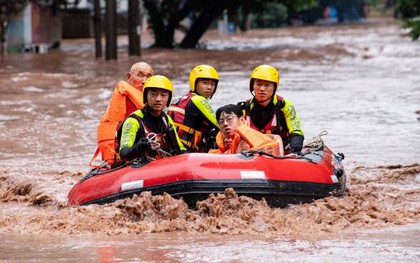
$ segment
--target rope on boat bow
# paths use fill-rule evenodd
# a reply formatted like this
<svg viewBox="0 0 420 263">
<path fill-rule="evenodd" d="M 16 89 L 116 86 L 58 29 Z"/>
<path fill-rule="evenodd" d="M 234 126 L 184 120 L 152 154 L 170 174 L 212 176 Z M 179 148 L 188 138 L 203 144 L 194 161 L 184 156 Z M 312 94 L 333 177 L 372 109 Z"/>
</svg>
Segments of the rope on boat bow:
<svg viewBox="0 0 420 263">
<path fill-rule="evenodd" d="M 314 137 L 305 144 L 304 147 L 308 147 L 314 149 L 320 149 L 324 146 L 324 142 L 323 141 L 322 136 L 328 135 L 328 132 L 325 130 L 324 130 L 318 134 L 318 135 Z"/>
<path fill-rule="evenodd" d="M 279 156 L 270 154 L 265 152 L 261 150 L 250 150 L 246 151 L 243 151 L 240 153 L 247 157 L 253 156 L 255 154 L 264 155 L 270 157 L 274 159 L 296 159 L 308 161 L 312 163 L 316 164 L 314 161 L 304 156 L 293 155 L 289 156 Z"/>
<path fill-rule="evenodd" d="M 277 159 L 297 159 L 300 157 L 298 156 L 280 156 L 274 155 L 267 153 L 262 150 L 245 150 L 247 151 L 242 151 L 241 154 L 246 155 L 244 156 L 249 157 L 255 154 L 268 156 Z"/>
<path fill-rule="evenodd" d="M 307 150 L 302 152 L 303 156 L 278 156 L 267 153 L 261 150 L 254 150 L 242 151 L 241 154 L 245 155 L 243 156 L 249 157 L 255 154 L 263 155 L 271 157 L 277 159 L 303 159 L 308 161 L 313 162 L 312 160 L 304 156 L 307 155 L 305 154 L 323 149 L 324 145 L 324 143 L 322 137 L 328 134 L 329 133 L 325 130 L 321 132 L 316 136 L 312 138 L 309 142 L 304 145 L 304 148 L 307 148 Z"/>
</svg>

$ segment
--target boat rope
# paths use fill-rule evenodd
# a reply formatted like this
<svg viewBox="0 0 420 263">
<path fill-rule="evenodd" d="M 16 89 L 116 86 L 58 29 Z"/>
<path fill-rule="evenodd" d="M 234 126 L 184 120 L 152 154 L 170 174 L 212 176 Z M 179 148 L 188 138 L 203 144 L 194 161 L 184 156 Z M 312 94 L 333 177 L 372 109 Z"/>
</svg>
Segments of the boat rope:
<svg viewBox="0 0 420 263">
<path fill-rule="evenodd" d="M 324 145 L 324 143 L 322 137 L 328 134 L 329 133 L 325 130 L 324 130 L 316 136 L 312 138 L 309 142 L 304 145 L 304 150 L 302 151 L 302 155 L 294 155 L 278 156 L 267 153 L 262 150 L 252 150 L 242 151 L 241 154 L 247 157 L 253 156 L 254 154 L 263 155 L 276 159 L 296 159 L 305 160 L 310 162 L 316 164 L 312 159 L 305 156 L 305 155 L 316 152 L 323 149 Z"/>
<path fill-rule="evenodd" d="M 267 153 L 262 150 L 245 150 L 247 151 L 243 151 L 240 153 L 248 157 L 253 155 L 255 154 L 268 156 L 277 159 L 296 159 L 300 157 L 294 155 L 290 156 L 280 156 L 274 155 Z"/>
<path fill-rule="evenodd" d="M 241 154 L 246 155 L 244 156 L 249 157 L 255 154 L 268 156 L 269 157 L 276 159 L 296 159 L 303 160 L 316 164 L 314 161 L 304 156 L 294 155 L 279 156 L 270 154 L 265 152 L 261 150 L 250 150 L 246 151 L 242 151 Z"/>
<path fill-rule="evenodd" d="M 171 157 L 172 155 L 168 152 L 167 152 L 160 148 L 161 145 L 158 140 L 157 138 L 157 134 L 153 133 L 149 133 L 146 138 L 149 140 L 149 144 L 151 149 L 157 152 L 158 155 L 163 158 Z M 155 160 L 156 159 L 149 156 L 146 156 L 149 161 Z"/>
<path fill-rule="evenodd" d="M 328 135 L 328 132 L 325 130 L 324 130 L 318 134 L 318 135 L 314 137 L 310 140 L 303 146 L 306 148 L 310 148 L 315 151 L 323 148 L 324 144 L 322 137 L 323 136 Z"/>
<path fill-rule="evenodd" d="M 156 150 L 156 149 L 160 148 L 160 144 L 157 139 L 157 134 L 153 133 L 149 133 L 147 136 L 147 138 L 149 142 L 150 147 L 152 150 Z"/>
</svg>

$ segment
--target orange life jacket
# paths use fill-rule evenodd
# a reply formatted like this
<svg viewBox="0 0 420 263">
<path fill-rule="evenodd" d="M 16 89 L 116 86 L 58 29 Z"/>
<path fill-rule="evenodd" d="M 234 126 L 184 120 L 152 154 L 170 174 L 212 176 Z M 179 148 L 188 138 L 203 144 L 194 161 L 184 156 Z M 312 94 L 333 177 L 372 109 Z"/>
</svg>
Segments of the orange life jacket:
<svg viewBox="0 0 420 263">
<path fill-rule="evenodd" d="M 236 149 L 238 144 L 240 140 L 242 140 L 241 136 L 237 133 L 235 132 L 233 141 L 231 144 L 230 148 L 225 148 L 224 140 L 223 139 L 222 134 L 223 133 L 219 132 L 216 137 L 216 143 L 218 147 L 218 149 L 211 149 L 210 148 L 209 153 L 214 154 L 227 154 L 236 153 Z M 236 144 L 235 142 L 236 140 Z"/>
<path fill-rule="evenodd" d="M 216 142 L 219 148 L 218 150 L 210 150 L 209 153 L 236 153 L 239 143 L 244 139 L 249 145 L 251 150 L 262 150 L 262 151 L 276 156 L 280 156 L 280 149 L 281 145 L 268 135 L 262 133 L 253 129 L 246 124 L 242 124 L 235 129 L 235 135 L 232 143 L 229 149 L 225 149 L 223 140 L 221 132 L 219 132 L 216 138 Z"/>
<path fill-rule="evenodd" d="M 90 162 L 90 166 L 94 166 L 92 164 L 100 152 L 102 156 L 102 160 L 107 162 L 110 165 L 114 164 L 115 160 L 115 145 L 114 147 L 115 136 L 119 122 L 123 121 L 128 116 L 133 112 L 127 112 L 126 102 L 127 104 L 127 98 L 133 102 L 138 109 L 142 109 L 144 107 L 143 98 L 143 93 L 125 81 L 121 80 L 116 86 L 113 93 L 106 111 L 102 117 L 97 129 L 97 138 L 98 146 Z"/>
</svg>

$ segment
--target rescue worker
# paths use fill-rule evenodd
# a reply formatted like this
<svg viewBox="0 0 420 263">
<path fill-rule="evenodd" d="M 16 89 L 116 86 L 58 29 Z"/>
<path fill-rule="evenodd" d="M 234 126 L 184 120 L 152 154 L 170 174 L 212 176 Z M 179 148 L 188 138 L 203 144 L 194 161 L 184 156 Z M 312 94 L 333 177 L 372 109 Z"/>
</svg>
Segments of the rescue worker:
<svg viewBox="0 0 420 263">
<path fill-rule="evenodd" d="M 144 107 L 143 98 L 143 89 L 146 79 L 155 74 L 153 68 L 145 62 L 139 62 L 132 65 L 130 71 L 126 73 L 127 81 L 121 80 L 116 86 L 112 95 L 107 109 L 101 119 L 97 129 L 97 136 L 98 146 L 94 155 L 89 164 L 93 167 L 92 163 L 96 158 L 100 152 L 105 165 L 110 166 L 114 164 L 115 160 L 115 135 L 118 124 L 133 112 Z"/>
<path fill-rule="evenodd" d="M 267 134 L 276 134 L 280 135 L 283 141 L 284 149 L 286 154 L 300 154 L 303 146 L 304 136 L 299 117 L 295 109 L 294 105 L 291 101 L 276 94 L 277 89 L 279 85 L 279 73 L 272 65 L 260 65 L 255 68 L 251 74 L 249 90 L 254 97 L 247 101 L 237 103 L 243 107 L 246 120 L 252 128 Z"/>
<path fill-rule="evenodd" d="M 160 149 L 174 155 L 182 153 L 186 151 L 178 136 L 172 119 L 163 111 L 165 107 L 169 106 L 172 100 L 173 88 L 172 82 L 166 76 L 156 75 L 147 79 L 144 88 L 143 100 L 145 107 L 132 113 L 123 123 L 117 133 L 117 142 L 119 142 L 117 157 L 120 157 L 122 161 L 126 162 L 145 155 L 155 158 L 166 157 L 161 155 L 159 151 L 155 152 L 150 142 L 152 138 L 160 144 Z"/>
<path fill-rule="evenodd" d="M 183 143 L 190 152 L 206 152 L 215 147 L 215 136 L 219 129 L 213 110 L 208 101 L 213 96 L 216 91 L 219 79 L 218 73 L 214 67 L 207 65 L 197 65 L 190 73 L 189 80 L 190 92 L 186 94 L 173 103 L 168 109 L 168 113 L 172 118 L 177 127 L 178 135 Z"/>
<path fill-rule="evenodd" d="M 247 125 L 241 106 L 230 104 L 222 107 L 216 111 L 216 115 L 220 128 L 220 132 L 217 134 L 216 141 L 218 148 L 217 150 L 210 150 L 209 153 L 220 153 L 231 154 L 249 150 L 261 150 L 267 153 L 278 156 L 284 156 L 282 141 L 279 135 L 264 134 L 253 129 Z"/>
</svg>

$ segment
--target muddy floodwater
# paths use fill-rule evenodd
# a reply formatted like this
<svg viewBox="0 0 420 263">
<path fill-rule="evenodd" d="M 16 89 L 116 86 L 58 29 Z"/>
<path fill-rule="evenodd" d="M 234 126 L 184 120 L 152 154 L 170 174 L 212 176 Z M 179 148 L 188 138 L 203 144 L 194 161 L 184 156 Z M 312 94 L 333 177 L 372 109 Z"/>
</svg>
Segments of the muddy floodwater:
<svg viewBox="0 0 420 263">
<path fill-rule="evenodd" d="M 64 40 L 60 50 L 41 54 L 20 54 L 4 56 L 0 60 L 0 262 L 219 262 L 344 262 L 420 262 L 420 43 L 412 41 L 396 21 L 389 19 L 370 19 L 361 23 L 344 25 L 258 30 L 230 35 L 219 35 L 212 30 L 204 36 L 201 50 L 175 50 L 143 49 L 142 58 L 127 56 L 127 40 L 120 36 L 118 61 L 95 60 L 92 40 Z M 111 204 L 68 207 L 65 199 L 71 187 L 89 171 L 88 163 L 96 148 L 96 130 L 99 120 L 106 108 L 115 84 L 133 64 L 141 59 L 152 64 L 156 73 L 168 76 L 174 83 L 176 96 L 188 92 L 188 73 L 197 64 L 209 64 L 217 67 L 221 80 L 211 103 L 215 109 L 227 103 L 234 103 L 250 98 L 249 77 L 254 66 L 270 63 L 281 71 L 279 94 L 293 101 L 300 116 L 306 141 L 325 130 L 329 133 L 323 139 L 331 149 L 345 154 L 344 163 L 348 178 L 346 194 L 343 198 L 330 197 L 307 204 L 295 205 L 280 209 L 269 208 L 265 202 L 239 197 L 232 191 L 203 200 L 196 209 L 189 209 L 184 202 L 167 195 L 155 196 L 145 193 L 138 197 L 117 201 Z M 152 43 L 150 35 L 143 35 L 142 44 L 145 48 Z"/>
</svg>

